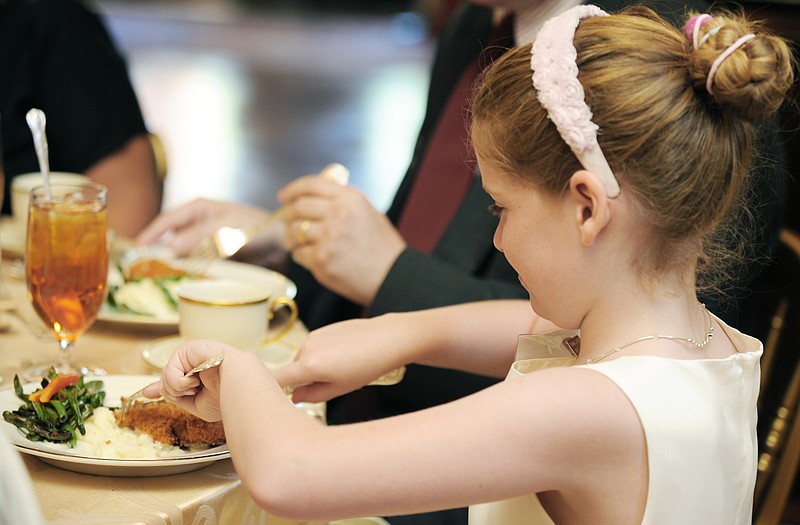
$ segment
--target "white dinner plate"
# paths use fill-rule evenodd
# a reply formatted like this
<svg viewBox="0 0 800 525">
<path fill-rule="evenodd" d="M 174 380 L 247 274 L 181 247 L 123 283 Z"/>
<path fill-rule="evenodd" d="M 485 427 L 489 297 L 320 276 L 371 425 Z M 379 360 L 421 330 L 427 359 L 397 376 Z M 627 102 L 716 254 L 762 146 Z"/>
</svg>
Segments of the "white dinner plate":
<svg viewBox="0 0 800 525">
<path fill-rule="evenodd" d="M 152 341 L 145 346 L 142 351 L 142 356 L 145 362 L 160 370 L 167 364 L 169 358 L 174 352 L 184 341 L 180 336 L 167 336 Z M 295 351 L 287 344 L 278 341 L 264 344 L 254 351 L 269 368 L 277 368 L 285 365 L 291 362 L 295 356 Z"/>
<path fill-rule="evenodd" d="M 251 283 L 269 288 L 274 296 L 286 296 L 292 298 L 296 295 L 296 285 L 284 275 L 266 268 L 246 263 L 224 260 L 214 261 L 204 274 L 209 278 L 230 279 Z M 172 312 L 168 315 L 158 316 L 119 312 L 113 309 L 106 302 L 100 310 L 97 319 L 101 321 L 134 325 L 145 325 L 178 326 L 178 311 Z M 169 261 L 170 264 L 180 267 L 180 261 Z"/>
<path fill-rule="evenodd" d="M 227 445 L 218 446 L 199 451 L 185 451 L 184 455 L 152 459 L 114 459 L 78 454 L 64 444 L 29 441 L 14 425 L 0 419 L 0 430 L 5 436 L 20 452 L 38 457 L 41 461 L 63 469 L 86 474 L 120 477 L 143 477 L 168 475 L 188 472 L 202 468 L 213 462 L 231 457 Z M 131 394 L 142 387 L 158 379 L 157 376 L 137 375 L 110 375 L 97 378 L 103 381 L 106 394 L 104 405 L 110 407 L 119 406 L 121 397 Z M 12 388 L 0 389 L 0 412 L 17 410 L 23 403 L 16 396 Z M 31 383 L 23 386 L 25 392 L 29 393 L 39 388 L 39 383 Z"/>
</svg>

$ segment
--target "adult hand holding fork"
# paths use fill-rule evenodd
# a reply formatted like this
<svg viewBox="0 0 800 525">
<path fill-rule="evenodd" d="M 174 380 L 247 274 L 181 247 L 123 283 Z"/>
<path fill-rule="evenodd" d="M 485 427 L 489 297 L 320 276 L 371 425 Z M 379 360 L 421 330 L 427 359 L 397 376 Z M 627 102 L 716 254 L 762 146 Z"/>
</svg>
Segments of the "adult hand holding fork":
<svg viewBox="0 0 800 525">
<path fill-rule="evenodd" d="M 284 229 L 283 220 L 287 209 L 281 208 L 273 212 L 257 207 L 239 203 L 210 200 L 201 198 L 161 214 L 136 237 L 139 245 L 149 245 L 159 242 L 171 249 L 175 254 L 197 262 L 198 273 L 214 259 L 230 257 L 252 241 L 249 251 L 261 250 L 272 252 L 279 251 L 284 254 Z M 331 163 L 320 172 L 320 176 L 346 184 L 349 174 L 344 166 Z"/>
<path fill-rule="evenodd" d="M 277 196 L 286 211 L 286 228 L 285 245 L 295 262 L 309 271 L 320 284 L 354 302 L 364 306 L 370 305 L 374 297 L 396 259 L 406 247 L 406 243 L 389 219 L 372 205 L 361 191 L 351 186 L 343 186 L 321 177 L 308 176 L 300 178 L 288 184 L 278 192 Z"/>
<path fill-rule="evenodd" d="M 243 249 L 251 253 L 257 250 L 265 252 L 268 266 L 277 266 L 279 258 L 289 252 L 296 263 L 308 269 L 322 285 L 359 304 L 369 306 L 392 265 L 405 248 L 405 242 L 387 217 L 373 206 L 361 191 L 326 177 L 327 176 L 303 176 L 288 184 L 278 192 L 283 220 L 273 222 L 261 236 Z M 164 213 L 154 220 L 136 239 L 142 245 L 152 244 L 161 240 L 178 255 L 187 255 L 204 239 L 209 238 L 222 227 L 248 228 L 270 219 L 270 211 L 238 203 L 200 199 Z"/>
</svg>

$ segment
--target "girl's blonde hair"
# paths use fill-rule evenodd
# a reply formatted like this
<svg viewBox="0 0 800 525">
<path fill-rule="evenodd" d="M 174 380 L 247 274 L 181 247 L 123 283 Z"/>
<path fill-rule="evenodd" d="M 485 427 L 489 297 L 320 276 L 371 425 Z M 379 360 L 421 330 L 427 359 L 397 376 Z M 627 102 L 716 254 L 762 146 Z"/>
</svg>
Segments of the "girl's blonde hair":
<svg viewBox="0 0 800 525">
<path fill-rule="evenodd" d="M 742 16 L 727 12 L 715 14 L 712 22 L 700 27 L 700 38 L 719 25 L 696 51 L 680 31 L 645 7 L 632 7 L 612 16 L 589 18 L 580 22 L 574 38 L 580 82 L 598 128 L 598 142 L 624 192 L 632 196 L 645 222 L 636 234 L 645 247 L 633 262 L 645 279 L 696 260 L 701 271 L 714 264 L 715 278 L 726 278 L 720 243 L 714 241 L 718 229 L 743 202 L 753 156 L 754 122 L 778 110 L 793 80 L 792 57 L 785 41 L 761 31 Z M 529 44 L 509 51 L 485 71 L 472 103 L 472 139 L 479 156 L 557 196 L 568 188 L 570 175 L 582 168 L 539 103 L 531 81 Z M 712 96 L 706 89 L 706 79 L 714 61 L 731 43 L 749 32 L 757 35 L 723 62 L 714 76 Z"/>
</svg>

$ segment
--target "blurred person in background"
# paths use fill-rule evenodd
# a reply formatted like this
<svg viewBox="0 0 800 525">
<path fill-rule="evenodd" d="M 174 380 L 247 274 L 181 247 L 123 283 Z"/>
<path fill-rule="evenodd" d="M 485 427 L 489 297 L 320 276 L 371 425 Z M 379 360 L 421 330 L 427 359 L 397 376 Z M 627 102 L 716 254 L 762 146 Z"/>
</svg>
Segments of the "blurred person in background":
<svg viewBox="0 0 800 525">
<path fill-rule="evenodd" d="M 108 187 L 109 223 L 116 233 L 132 238 L 159 213 L 161 202 L 161 182 L 157 176 L 154 152 L 144 120 L 123 59 L 111 39 L 100 16 L 80 0 L 0 0 L 0 68 L 3 80 L 0 84 L 0 117 L 2 121 L 3 159 L 5 170 L 3 213 L 10 214 L 9 192 L 14 175 L 40 170 L 26 114 L 31 108 L 39 108 L 46 114 L 50 170 L 81 173 Z"/>
<path fill-rule="evenodd" d="M 517 41 L 531 41 L 545 20 L 576 5 L 579 1 L 484 0 L 464 3 L 455 10 L 441 32 L 432 69 L 426 113 L 411 162 L 389 210 L 384 214 L 373 207 L 359 189 L 341 186 L 321 177 L 302 177 L 283 188 L 277 198 L 289 208 L 286 221 L 246 248 L 245 256 L 271 254 L 267 259 L 296 283 L 300 317 L 311 330 L 340 320 L 419 310 L 481 300 L 525 298 L 516 274 L 491 243 L 498 219 L 486 210 L 493 202 L 484 191 L 468 139 L 468 104 L 476 77 Z M 328 423 L 337 424 L 380 418 L 415 411 L 455 400 L 494 384 L 498 379 L 477 374 L 410 364 L 402 382 L 396 386 L 367 387 L 328 402 Z M 169 245 L 179 254 L 187 254 L 200 240 L 222 226 L 247 226 L 261 221 L 269 212 L 249 205 L 199 199 L 161 215 L 138 239 L 148 245 L 169 234 Z M 759 238 L 747 239 L 762 258 L 776 241 L 782 218 L 784 185 L 783 156 L 776 145 L 773 129 L 766 129 L 762 138 L 769 149 L 760 149 L 765 159 L 758 171 L 754 198 Z M 732 325 L 747 330 L 746 293 L 763 269 L 763 260 L 731 279 L 731 297 L 702 297 L 710 309 Z M 411 516 L 392 516 L 392 525 L 421 524 L 432 525 L 467 524 L 466 508 Z M 685 2 L 668 0 L 648 4 L 673 24 L 681 23 L 687 10 L 705 12 L 709 5 L 699 0 Z M 592 2 L 610 13 L 629 4 L 623 0 Z M 292 256 L 285 267 L 276 262 L 286 249 Z"/>
</svg>

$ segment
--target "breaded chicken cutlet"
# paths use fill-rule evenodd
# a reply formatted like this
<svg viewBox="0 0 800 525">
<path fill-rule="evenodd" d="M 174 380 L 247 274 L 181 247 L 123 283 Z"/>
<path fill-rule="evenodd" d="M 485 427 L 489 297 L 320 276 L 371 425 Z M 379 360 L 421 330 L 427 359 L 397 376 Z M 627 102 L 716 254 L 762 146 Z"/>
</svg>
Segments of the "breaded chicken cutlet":
<svg viewBox="0 0 800 525">
<path fill-rule="evenodd" d="M 119 410 L 116 414 L 117 423 L 120 427 L 129 428 L 146 433 L 155 440 L 162 443 L 182 447 L 202 445 L 220 445 L 226 442 L 224 430 L 222 422 L 207 422 L 195 416 L 180 408 L 165 402 L 135 403 L 126 414 L 124 423 L 120 421 Z"/>
</svg>

